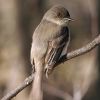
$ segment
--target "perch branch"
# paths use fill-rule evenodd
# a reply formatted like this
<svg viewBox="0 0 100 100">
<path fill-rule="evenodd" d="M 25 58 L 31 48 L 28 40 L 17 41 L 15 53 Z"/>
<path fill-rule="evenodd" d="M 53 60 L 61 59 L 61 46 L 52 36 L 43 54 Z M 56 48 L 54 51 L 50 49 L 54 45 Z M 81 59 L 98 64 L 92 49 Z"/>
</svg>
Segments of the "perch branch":
<svg viewBox="0 0 100 100">
<path fill-rule="evenodd" d="M 56 65 L 56 66 L 66 61 L 81 55 L 88 52 L 97 46 L 98 46 L 98 45 L 100 42 L 100 35 L 98 36 L 92 41 L 85 46 L 84 46 L 81 48 L 71 52 L 67 54 L 62 56 Z M 31 75 L 27 78 L 26 78 L 24 82 L 17 87 L 17 88 L 13 90 L 2 98 L 1 100 L 9 100 L 13 98 L 15 96 L 25 88 L 32 83 L 34 76 L 34 74 Z"/>
<path fill-rule="evenodd" d="M 23 83 L 22 83 L 16 88 L 9 93 L 0 100 L 10 100 L 15 96 L 26 87 L 32 83 L 34 76 L 34 74 L 31 75 L 27 78 L 25 79 Z"/>
<path fill-rule="evenodd" d="M 65 62 L 66 61 L 76 57 L 84 54 L 85 53 L 86 53 L 90 51 L 94 48 L 100 44 L 100 36 L 99 34 L 96 38 L 86 45 L 79 49 L 73 51 L 67 54 L 62 56 L 56 65 L 56 66 L 60 64 Z"/>
</svg>

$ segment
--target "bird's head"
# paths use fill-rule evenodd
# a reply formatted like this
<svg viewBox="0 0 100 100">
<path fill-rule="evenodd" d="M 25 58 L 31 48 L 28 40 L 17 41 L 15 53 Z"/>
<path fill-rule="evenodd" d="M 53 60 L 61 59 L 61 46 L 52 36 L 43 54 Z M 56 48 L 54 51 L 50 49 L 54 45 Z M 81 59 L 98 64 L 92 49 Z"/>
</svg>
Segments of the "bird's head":
<svg viewBox="0 0 100 100">
<path fill-rule="evenodd" d="M 73 20 L 70 18 L 70 15 L 67 9 L 60 5 L 57 5 L 51 8 L 51 9 L 47 11 L 43 18 L 44 19 L 56 24 L 64 26 L 67 26 L 69 22 L 69 21 Z"/>
</svg>

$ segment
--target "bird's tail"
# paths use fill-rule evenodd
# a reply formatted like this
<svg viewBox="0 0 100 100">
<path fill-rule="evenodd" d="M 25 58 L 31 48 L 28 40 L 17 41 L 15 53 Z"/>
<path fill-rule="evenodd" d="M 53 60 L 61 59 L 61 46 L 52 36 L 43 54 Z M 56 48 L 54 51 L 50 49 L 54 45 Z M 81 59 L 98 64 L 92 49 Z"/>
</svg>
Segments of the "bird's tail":
<svg viewBox="0 0 100 100">
<path fill-rule="evenodd" d="M 31 96 L 30 95 L 31 99 L 29 100 L 43 100 L 43 91 L 42 87 L 43 73 L 43 64 L 42 63 L 39 63 L 35 64 L 35 75 L 32 87 Z"/>
</svg>

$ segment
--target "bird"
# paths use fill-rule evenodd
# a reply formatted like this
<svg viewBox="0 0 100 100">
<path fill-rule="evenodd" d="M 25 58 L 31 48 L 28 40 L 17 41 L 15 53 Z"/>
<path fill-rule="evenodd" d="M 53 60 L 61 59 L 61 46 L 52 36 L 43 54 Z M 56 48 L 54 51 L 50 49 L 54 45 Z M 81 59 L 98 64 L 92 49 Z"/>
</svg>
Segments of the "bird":
<svg viewBox="0 0 100 100">
<path fill-rule="evenodd" d="M 43 96 L 43 92 L 42 85 L 43 75 L 45 74 L 48 79 L 48 75 L 53 71 L 55 65 L 59 60 L 61 56 L 64 52 L 67 53 L 67 49 L 70 41 L 70 34 L 68 26 L 69 22 L 72 20 L 69 13 L 67 9 L 61 5 L 55 5 L 46 12 L 43 17 L 41 21 L 33 33 L 32 39 L 31 50 L 30 57 L 31 63 L 33 67 L 32 66 L 35 75 L 34 77 L 34 81 L 32 86 L 32 90 L 31 94 L 33 95 L 33 99 L 36 100 L 42 100 Z"/>
</svg>

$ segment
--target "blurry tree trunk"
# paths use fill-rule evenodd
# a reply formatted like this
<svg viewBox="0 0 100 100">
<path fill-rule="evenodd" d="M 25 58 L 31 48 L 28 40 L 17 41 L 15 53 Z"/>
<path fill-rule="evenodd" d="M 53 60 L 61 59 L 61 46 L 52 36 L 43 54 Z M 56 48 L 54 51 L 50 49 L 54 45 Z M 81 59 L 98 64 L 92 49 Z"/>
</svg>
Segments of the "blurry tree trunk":
<svg viewBox="0 0 100 100">
<path fill-rule="evenodd" d="M 23 50 L 24 57 L 27 62 L 28 59 L 27 66 L 30 66 L 30 60 L 29 62 L 30 56 L 30 50 L 32 39 L 33 32 L 36 27 L 39 23 L 40 21 L 45 8 L 45 0 L 19 0 L 20 15 L 20 26 L 22 30 L 23 35 L 22 33 L 22 35 L 24 43 L 24 50 L 23 48 L 24 52 Z M 31 67 L 27 69 L 29 70 L 30 68 L 31 70 L 30 74 L 32 72 L 32 68 Z"/>
<path fill-rule="evenodd" d="M 91 2 L 91 0 L 87 0 L 87 4 L 89 4 L 87 6 L 89 10 L 90 14 L 91 21 L 91 25 L 90 29 L 91 27 L 91 31 L 93 38 L 97 33 L 98 35 L 98 18 L 97 5 L 97 1 L 96 0 L 92 0 Z"/>
<path fill-rule="evenodd" d="M 5 88 L 5 90 L 3 95 L 13 89 L 19 84 L 17 83 L 21 83 L 25 76 L 25 68 L 24 59 L 22 55 L 22 47 L 21 32 L 19 26 L 18 9 L 17 0 L 0 0 L 0 81 L 2 81 L 0 85 L 2 88 L 2 84 Z M 16 100 L 27 100 L 27 98 L 23 96 L 25 96 L 25 91 L 21 93 L 20 92 L 20 96 L 19 94 L 16 98 L 13 99 Z"/>
<path fill-rule="evenodd" d="M 30 62 L 30 51 L 32 39 L 32 35 L 34 30 L 38 24 L 41 18 L 41 14 L 42 14 L 45 8 L 45 0 L 41 1 L 43 0 L 18 0 L 18 8 L 20 9 L 19 12 L 19 17 L 21 30 L 22 34 L 21 35 L 23 43 L 23 53 L 26 65 L 27 65 L 26 71 L 29 73 L 31 73 L 30 71 L 32 70 Z"/>
<path fill-rule="evenodd" d="M 98 98 L 94 99 L 96 100 L 100 100 L 100 46 L 98 49 L 98 62 L 99 66 L 98 64 L 99 68 L 99 77 L 97 89 L 99 91 L 97 92 Z M 98 8 L 98 21 L 99 31 L 99 35 L 100 33 L 100 0 L 97 0 Z"/>
</svg>

